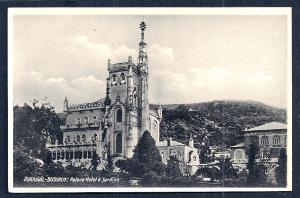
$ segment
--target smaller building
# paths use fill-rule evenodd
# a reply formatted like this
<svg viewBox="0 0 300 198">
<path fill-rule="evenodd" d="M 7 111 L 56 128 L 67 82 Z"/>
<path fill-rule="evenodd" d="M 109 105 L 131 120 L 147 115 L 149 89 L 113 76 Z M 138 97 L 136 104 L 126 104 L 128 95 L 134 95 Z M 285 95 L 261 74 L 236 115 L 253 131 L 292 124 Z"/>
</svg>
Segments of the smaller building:
<svg viewBox="0 0 300 198">
<path fill-rule="evenodd" d="M 179 161 L 179 167 L 181 171 L 183 174 L 192 175 L 198 170 L 200 162 L 199 159 L 198 149 L 194 147 L 194 141 L 191 137 L 188 145 L 172 140 L 172 138 L 169 138 L 164 140 L 157 143 L 157 146 L 161 155 L 163 164 L 166 164 L 170 158 L 170 156 L 172 156 L 176 157 Z"/>
<path fill-rule="evenodd" d="M 234 168 L 235 168 L 240 172 L 247 169 L 247 165 L 248 159 L 246 155 L 245 148 L 245 144 L 243 143 L 241 143 L 230 147 L 231 149 L 231 162 Z"/>
</svg>

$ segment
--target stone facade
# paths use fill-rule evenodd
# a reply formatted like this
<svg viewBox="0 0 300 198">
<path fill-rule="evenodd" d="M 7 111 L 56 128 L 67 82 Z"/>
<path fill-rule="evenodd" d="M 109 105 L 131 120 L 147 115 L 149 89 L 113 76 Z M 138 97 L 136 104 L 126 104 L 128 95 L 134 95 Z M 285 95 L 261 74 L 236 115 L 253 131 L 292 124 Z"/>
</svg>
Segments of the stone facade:
<svg viewBox="0 0 300 198">
<path fill-rule="evenodd" d="M 159 140 L 160 122 L 162 118 L 162 111 L 161 107 L 155 108 L 149 104 L 148 97 L 148 59 L 146 47 L 147 45 L 144 39 L 144 32 L 147 26 L 143 21 L 140 25 L 141 33 L 141 40 L 139 43 L 139 51 L 137 63 L 133 63 L 132 58 L 129 56 L 127 62 L 116 63 L 112 63 L 109 59 L 107 65 L 108 74 L 106 86 L 106 97 L 95 102 L 76 105 L 70 105 L 67 97 L 64 102 L 64 109 L 65 123 L 61 128 L 63 135 L 63 144 L 47 144 L 47 147 L 52 151 L 54 160 L 63 162 L 65 164 L 68 162 L 77 162 L 75 163 L 85 162 L 88 166 L 93 155 L 98 154 L 101 158 L 106 159 L 108 150 L 115 160 L 122 158 L 129 158 L 133 156 L 133 151 L 144 131 L 148 130 L 155 141 L 158 147 L 163 153 L 167 147 L 169 148 L 173 146 L 165 146 Z M 174 150 L 183 150 L 179 152 L 184 156 L 183 164 L 187 162 L 186 157 L 191 150 L 197 158 L 196 161 L 200 162 L 195 148 L 182 145 L 174 145 Z"/>
</svg>

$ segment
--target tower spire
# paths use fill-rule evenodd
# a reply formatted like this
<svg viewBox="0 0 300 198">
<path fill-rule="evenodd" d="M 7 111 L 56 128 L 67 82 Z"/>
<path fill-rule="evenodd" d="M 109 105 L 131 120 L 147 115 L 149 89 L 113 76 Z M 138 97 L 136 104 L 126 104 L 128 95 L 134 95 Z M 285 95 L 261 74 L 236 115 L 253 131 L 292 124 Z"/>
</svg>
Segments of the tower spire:
<svg viewBox="0 0 300 198">
<path fill-rule="evenodd" d="M 140 68 L 141 73 L 143 73 L 147 74 L 148 72 L 148 59 L 147 55 L 146 48 L 147 45 L 145 41 L 144 34 L 146 27 L 146 25 L 144 21 L 142 21 L 139 26 L 141 31 L 141 40 L 139 44 L 139 48 L 138 65 L 139 70 Z"/>
</svg>

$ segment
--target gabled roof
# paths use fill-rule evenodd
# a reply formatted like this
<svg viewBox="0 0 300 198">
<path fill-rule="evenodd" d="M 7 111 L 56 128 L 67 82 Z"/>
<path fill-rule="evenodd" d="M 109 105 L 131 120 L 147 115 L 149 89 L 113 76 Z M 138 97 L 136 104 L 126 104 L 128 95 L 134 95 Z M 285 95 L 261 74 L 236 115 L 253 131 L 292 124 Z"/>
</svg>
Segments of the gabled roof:
<svg viewBox="0 0 300 198">
<path fill-rule="evenodd" d="M 275 122 L 271 122 L 269 123 L 255 127 L 250 129 L 246 129 L 245 132 L 259 131 L 263 131 L 276 130 L 287 129 L 287 125 L 285 123 Z"/>
<path fill-rule="evenodd" d="M 232 148 L 241 148 L 245 146 L 245 143 L 241 143 L 237 144 L 233 146 L 230 147 Z"/>
</svg>

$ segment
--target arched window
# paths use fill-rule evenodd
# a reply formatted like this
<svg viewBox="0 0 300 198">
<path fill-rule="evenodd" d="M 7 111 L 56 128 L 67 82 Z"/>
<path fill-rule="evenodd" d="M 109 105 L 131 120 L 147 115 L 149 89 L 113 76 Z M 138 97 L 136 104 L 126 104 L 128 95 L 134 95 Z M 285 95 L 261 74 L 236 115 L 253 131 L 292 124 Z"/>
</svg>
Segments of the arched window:
<svg viewBox="0 0 300 198">
<path fill-rule="evenodd" d="M 78 152 L 78 158 L 81 159 L 82 159 L 82 151 L 80 149 Z"/>
<path fill-rule="evenodd" d="M 60 157 L 60 150 L 58 150 L 57 153 L 57 158 L 59 161 Z"/>
<path fill-rule="evenodd" d="M 72 150 L 70 150 L 70 159 L 73 159 L 74 157 L 74 151 Z"/>
<path fill-rule="evenodd" d="M 86 149 L 83 153 L 83 158 L 86 159 L 87 159 L 87 153 Z"/>
<path fill-rule="evenodd" d="M 97 141 L 98 139 L 98 135 L 96 134 L 94 134 L 94 141 Z"/>
<path fill-rule="evenodd" d="M 121 75 L 121 80 L 124 81 L 125 81 L 125 75 L 126 74 L 122 73 L 121 73 L 120 77 Z"/>
<path fill-rule="evenodd" d="M 193 159 L 195 162 L 197 160 L 196 156 L 194 156 Z"/>
<path fill-rule="evenodd" d="M 68 161 L 70 158 L 70 154 L 69 150 L 66 150 L 66 160 Z"/>
<path fill-rule="evenodd" d="M 112 80 L 114 83 L 117 79 L 116 74 L 113 74 L 112 76 Z"/>
<path fill-rule="evenodd" d="M 122 109 L 117 109 L 116 112 L 116 122 L 122 122 Z"/>
<path fill-rule="evenodd" d="M 269 144 L 269 140 L 267 136 L 263 136 L 261 139 L 261 144 L 264 145 L 268 145 Z"/>
<path fill-rule="evenodd" d="M 173 153 L 173 157 L 177 158 L 177 154 L 175 150 Z"/>
<path fill-rule="evenodd" d="M 234 159 L 243 159 L 243 151 L 240 149 L 239 149 L 235 151 L 234 154 Z"/>
<path fill-rule="evenodd" d="M 273 137 L 273 144 L 275 145 L 279 145 L 280 143 L 280 136 L 276 135 Z"/>
<path fill-rule="evenodd" d="M 88 152 L 88 157 L 89 159 L 92 158 L 92 153 L 90 149 Z"/>
<path fill-rule="evenodd" d="M 80 142 L 80 135 L 77 135 L 77 137 L 76 141 L 79 142 Z"/>
<path fill-rule="evenodd" d="M 95 114 L 93 117 L 93 123 L 95 124 L 97 120 L 97 116 Z"/>
<path fill-rule="evenodd" d="M 84 133 L 82 136 L 82 141 L 85 142 L 86 141 L 86 137 Z"/>
<path fill-rule="evenodd" d="M 70 137 L 71 136 L 67 135 L 67 140 L 68 144 L 70 141 Z"/>
<path fill-rule="evenodd" d="M 122 133 L 117 133 L 116 138 L 116 153 L 122 153 Z"/>
<path fill-rule="evenodd" d="M 55 160 L 56 158 L 56 151 L 53 151 L 52 155 L 52 159 Z"/>
<path fill-rule="evenodd" d="M 63 149 L 61 152 L 61 159 L 64 159 L 64 155 L 65 153 Z"/>
<path fill-rule="evenodd" d="M 189 163 L 192 159 L 192 155 L 193 151 L 190 151 L 189 154 Z"/>
</svg>

